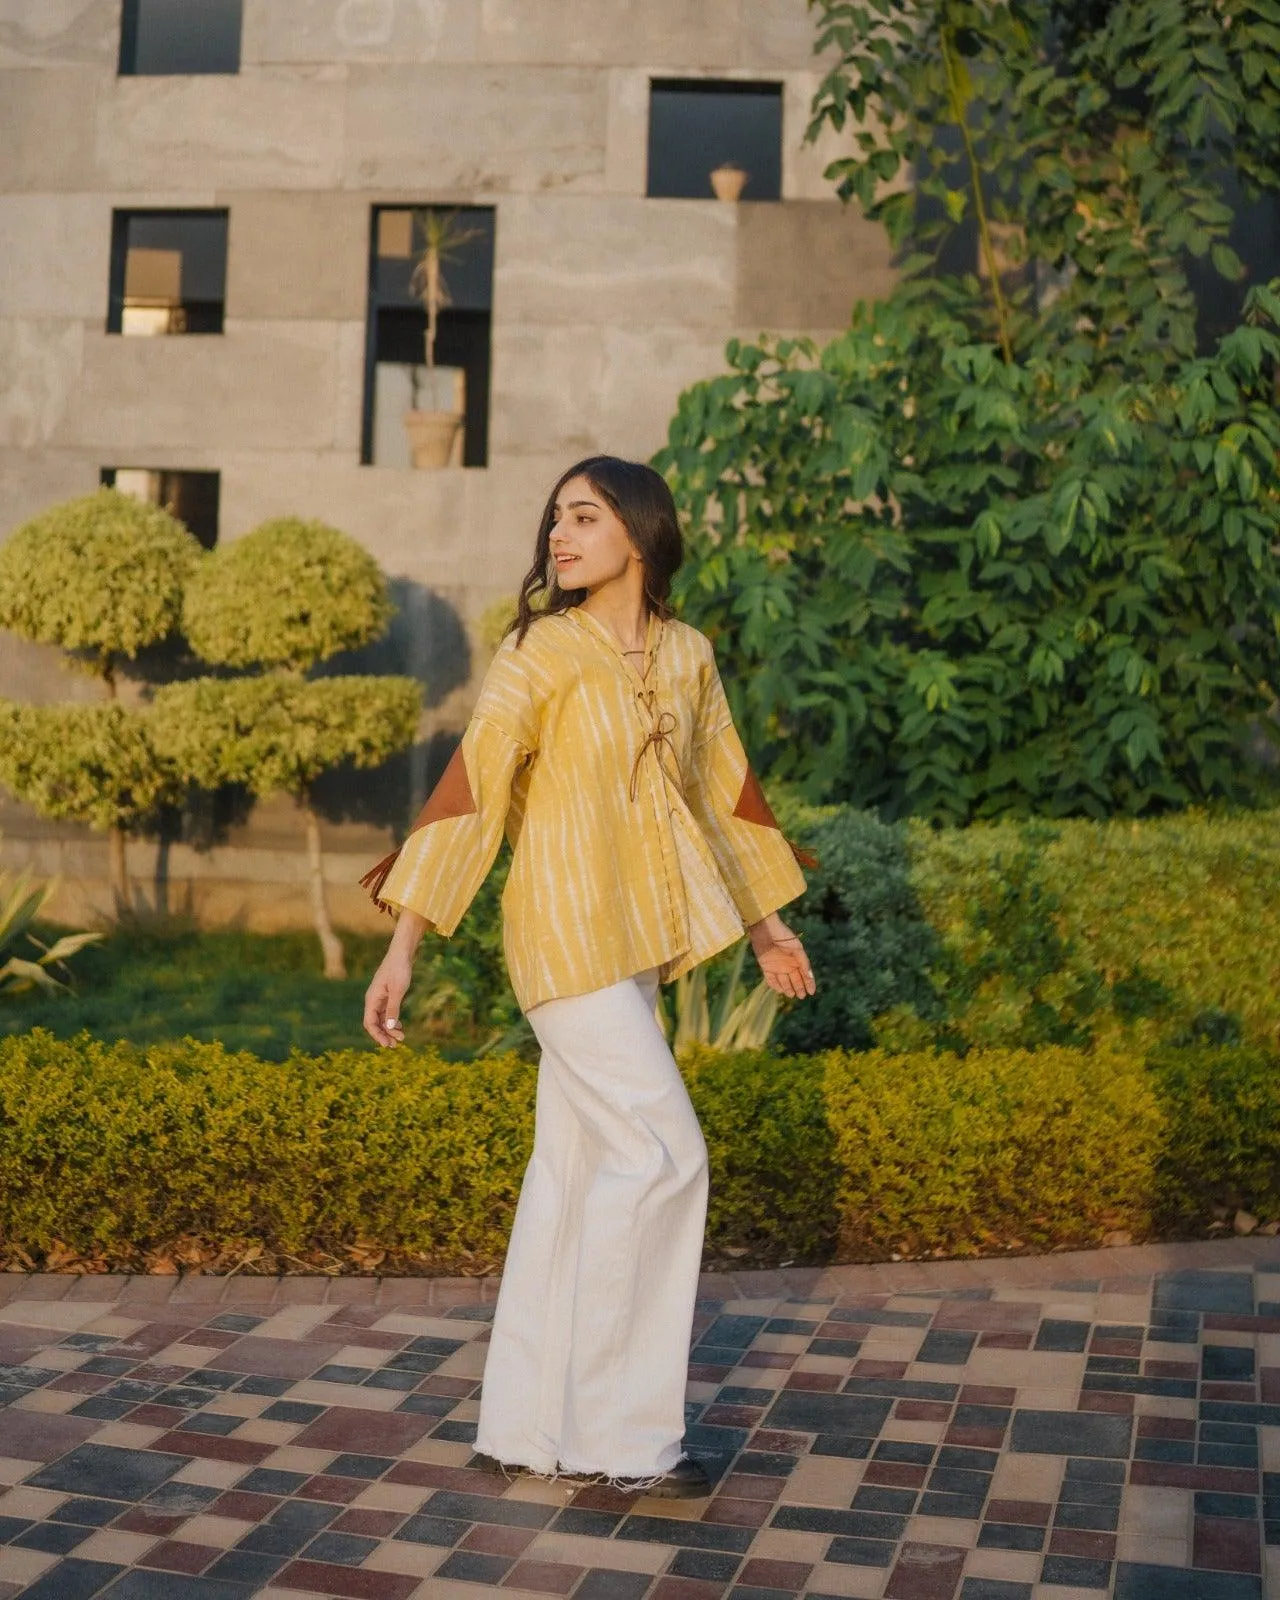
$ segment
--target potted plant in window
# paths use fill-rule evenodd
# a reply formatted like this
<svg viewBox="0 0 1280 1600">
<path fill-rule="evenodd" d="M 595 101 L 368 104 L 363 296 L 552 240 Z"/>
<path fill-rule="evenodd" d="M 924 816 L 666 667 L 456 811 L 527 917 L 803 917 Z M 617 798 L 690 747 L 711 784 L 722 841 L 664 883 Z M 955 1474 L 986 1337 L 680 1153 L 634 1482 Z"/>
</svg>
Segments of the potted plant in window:
<svg viewBox="0 0 1280 1600">
<path fill-rule="evenodd" d="M 710 180 L 717 199 L 724 201 L 733 202 L 739 199 L 750 174 L 734 161 L 730 160 L 721 163 L 710 171 Z"/>
<path fill-rule="evenodd" d="M 425 365 L 412 368 L 412 404 L 403 419 L 415 468 L 437 468 L 447 466 L 464 419 L 456 386 L 458 377 L 456 369 L 436 369 L 435 352 L 439 312 L 450 303 L 450 293 L 443 269 L 478 232 L 461 225 L 456 212 L 427 208 L 414 211 L 414 228 L 421 243 L 410 282 L 411 289 L 421 300 L 426 312 Z"/>
</svg>

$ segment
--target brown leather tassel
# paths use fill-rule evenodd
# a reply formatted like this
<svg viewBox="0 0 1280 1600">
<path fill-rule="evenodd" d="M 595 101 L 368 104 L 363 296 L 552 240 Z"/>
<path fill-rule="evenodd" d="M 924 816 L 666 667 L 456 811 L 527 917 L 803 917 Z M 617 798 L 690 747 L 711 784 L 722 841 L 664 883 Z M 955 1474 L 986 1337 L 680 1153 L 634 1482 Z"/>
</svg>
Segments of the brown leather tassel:
<svg viewBox="0 0 1280 1600">
<path fill-rule="evenodd" d="M 391 905 L 380 898 L 380 892 L 401 851 L 398 848 L 379 861 L 365 874 L 359 880 L 360 884 L 368 889 L 374 904 L 381 911 L 392 914 L 393 910 Z"/>
<path fill-rule="evenodd" d="M 815 870 L 819 868 L 820 864 L 819 858 L 812 852 L 798 845 L 788 838 L 786 842 L 789 846 L 798 864 L 806 870 Z"/>
</svg>

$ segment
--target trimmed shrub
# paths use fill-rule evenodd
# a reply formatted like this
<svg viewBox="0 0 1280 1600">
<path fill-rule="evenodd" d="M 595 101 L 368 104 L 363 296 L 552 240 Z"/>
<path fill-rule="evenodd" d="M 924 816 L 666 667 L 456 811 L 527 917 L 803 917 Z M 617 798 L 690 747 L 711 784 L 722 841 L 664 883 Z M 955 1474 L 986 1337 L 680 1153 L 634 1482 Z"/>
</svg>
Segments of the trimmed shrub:
<svg viewBox="0 0 1280 1600">
<path fill-rule="evenodd" d="M 1280 1220 L 1280 1063 L 1259 1049 L 1198 1049 L 1155 1051 L 1149 1065 L 1154 1089 L 1166 1111 L 1167 1131 L 1160 1159 L 1157 1222 L 1165 1230 L 1193 1227 L 1217 1210 L 1232 1214 L 1239 1207 L 1267 1220 Z"/>
<path fill-rule="evenodd" d="M 782 1050 L 866 1049 L 875 1042 L 873 1018 L 897 1006 L 906 1006 L 921 1017 L 937 1016 L 939 1009 L 929 974 L 941 955 L 941 944 L 929 924 L 910 878 L 906 828 L 882 824 L 873 814 L 842 806 L 812 821 L 797 815 L 798 830 L 819 857 L 820 866 L 808 874 L 809 892 L 783 915 L 803 940 L 819 982 L 815 996 L 784 1010 L 773 1035 Z"/>
<path fill-rule="evenodd" d="M 762 1050 L 721 1053 L 697 1046 L 682 1058 L 689 1093 L 707 1141 L 711 1181 L 707 1223 L 708 1254 L 772 1265 L 793 1261 L 826 1261 L 833 1255 L 839 1231 L 837 1192 L 840 1177 L 834 1137 L 825 1106 L 823 1065 L 819 1058 L 801 1056 L 780 1058 Z"/>
<path fill-rule="evenodd" d="M 37 1032 L 0 1040 L 0 1262 L 130 1267 L 253 1264 L 260 1270 L 398 1270 L 481 1273 L 500 1266 L 531 1144 L 536 1068 L 512 1056 L 449 1064 L 428 1053 L 347 1051 L 274 1063 L 193 1040 L 144 1048 Z M 1256 1050 L 1166 1051 L 1149 1066 L 1131 1055 L 1052 1048 L 1031 1052 L 992 1050 L 774 1058 L 763 1052 L 691 1052 L 682 1063 L 709 1147 L 712 1181 L 707 1257 L 768 1263 L 1040 1250 L 1095 1245 L 1113 1228 L 1141 1238 L 1156 1229 L 1197 1230 L 1223 1202 L 1280 1220 L 1280 1121 L 1275 1060 Z"/>
<path fill-rule="evenodd" d="M 880 1050 L 857 1056 L 833 1051 L 826 1059 L 826 1096 L 841 1172 L 838 1198 L 841 1258 L 932 1253 L 950 1256 L 1095 1245 L 1108 1230 L 1124 1227 L 1138 1237 L 1150 1229 L 1165 1116 L 1142 1063 L 1055 1047 L 1032 1052 L 1007 1050 L 895 1055 Z"/>
<path fill-rule="evenodd" d="M 1228 1042 L 1237 1034 L 1274 1044 L 1280 1036 L 1280 996 L 1274 951 L 1280 947 L 1280 829 L 1275 811 L 1219 816 L 1191 812 L 1149 821 L 1004 823 L 938 831 L 912 824 L 909 835 L 910 881 L 945 949 L 939 972 L 951 1037 L 973 1045 L 1089 1041 L 1116 1023 L 1146 1016 L 1160 1019 L 1159 1032 L 1169 1040 Z"/>
</svg>

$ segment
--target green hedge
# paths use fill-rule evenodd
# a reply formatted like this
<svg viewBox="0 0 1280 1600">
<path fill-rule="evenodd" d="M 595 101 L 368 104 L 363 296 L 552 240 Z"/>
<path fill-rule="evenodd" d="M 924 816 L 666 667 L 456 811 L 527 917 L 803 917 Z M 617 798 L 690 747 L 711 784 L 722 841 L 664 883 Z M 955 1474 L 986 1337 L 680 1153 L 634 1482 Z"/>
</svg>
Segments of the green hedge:
<svg viewBox="0 0 1280 1600">
<path fill-rule="evenodd" d="M 891 825 L 846 807 L 809 810 L 782 800 L 788 826 L 821 857 L 807 894 L 785 913 L 806 938 L 820 983 L 817 997 L 785 1008 L 773 1042 L 788 1050 L 882 1046 L 898 1049 L 1036 1048 L 1051 1044 L 1092 1047 L 1118 1041 L 1131 1051 L 1167 1044 L 1254 1042 L 1271 1049 L 1280 1041 L 1280 993 L 1274 952 L 1280 947 L 1280 811 L 1214 816 L 1190 812 L 1144 822 L 1024 821 L 940 831 L 918 823 Z"/>
<path fill-rule="evenodd" d="M 192 1040 L 142 1048 L 37 1032 L 0 1041 L 0 1257 L 8 1263 L 138 1267 L 163 1263 L 338 1270 L 376 1267 L 470 1273 L 499 1265 L 531 1139 L 535 1069 L 513 1056 L 458 1064 L 411 1052 L 344 1052 L 273 1063 Z M 1055 1047 L 1033 1052 L 973 1049 L 962 1057 L 932 1051 L 783 1057 L 693 1051 L 683 1063 L 713 1164 L 708 1260 L 772 1263 L 1092 1246 L 1116 1228 L 1138 1237 L 1202 1231 L 1214 1206 L 1244 1205 L 1264 1219 L 1280 1218 L 1280 1109 L 1276 1058 L 1256 1049 L 1166 1050 L 1149 1059 Z"/>
</svg>

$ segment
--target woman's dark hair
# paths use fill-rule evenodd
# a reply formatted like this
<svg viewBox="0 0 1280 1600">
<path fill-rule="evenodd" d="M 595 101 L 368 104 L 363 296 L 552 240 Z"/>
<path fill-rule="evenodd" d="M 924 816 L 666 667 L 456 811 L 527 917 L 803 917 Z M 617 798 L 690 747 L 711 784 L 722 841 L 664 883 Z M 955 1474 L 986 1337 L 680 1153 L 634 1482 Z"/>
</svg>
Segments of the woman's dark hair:
<svg viewBox="0 0 1280 1600">
<path fill-rule="evenodd" d="M 522 583 L 516 619 L 507 631 L 517 630 L 517 645 L 521 644 L 531 624 L 540 615 L 562 612 L 582 603 L 586 589 L 560 589 L 551 560 L 550 541 L 556 503 L 565 485 L 575 477 L 584 477 L 621 520 L 643 564 L 646 601 L 649 609 L 665 620 L 673 614 L 669 601 L 672 580 L 683 559 L 684 549 L 675 504 L 665 479 L 650 466 L 603 454 L 581 460 L 561 475 L 546 502 L 538 529 L 534 560 Z M 545 592 L 547 598 L 535 608 L 534 599 Z"/>
</svg>

